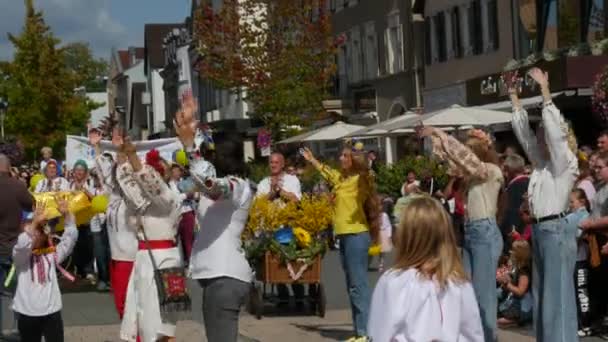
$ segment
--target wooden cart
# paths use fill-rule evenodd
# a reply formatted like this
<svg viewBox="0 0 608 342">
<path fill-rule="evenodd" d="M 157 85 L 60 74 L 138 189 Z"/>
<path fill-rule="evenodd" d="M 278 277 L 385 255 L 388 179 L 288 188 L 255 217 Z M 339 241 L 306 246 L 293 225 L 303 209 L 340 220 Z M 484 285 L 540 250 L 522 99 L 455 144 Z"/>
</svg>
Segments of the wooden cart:
<svg viewBox="0 0 608 342">
<path fill-rule="evenodd" d="M 293 273 L 299 273 L 305 263 L 295 261 L 290 263 L 292 269 L 291 273 L 287 265 L 283 264 L 278 256 L 266 251 L 263 261 L 256 269 L 256 278 L 257 282 L 251 291 L 248 308 L 250 313 L 259 319 L 263 316 L 264 306 L 267 299 L 265 295 L 266 285 L 289 284 L 303 284 L 316 285 L 317 289 L 315 294 L 309 296 L 308 301 L 316 307 L 314 313 L 321 317 L 325 317 L 326 307 L 326 295 L 321 280 L 321 264 L 322 260 L 320 255 L 316 256 L 313 263 L 306 268 L 296 280 L 292 278 Z"/>
</svg>

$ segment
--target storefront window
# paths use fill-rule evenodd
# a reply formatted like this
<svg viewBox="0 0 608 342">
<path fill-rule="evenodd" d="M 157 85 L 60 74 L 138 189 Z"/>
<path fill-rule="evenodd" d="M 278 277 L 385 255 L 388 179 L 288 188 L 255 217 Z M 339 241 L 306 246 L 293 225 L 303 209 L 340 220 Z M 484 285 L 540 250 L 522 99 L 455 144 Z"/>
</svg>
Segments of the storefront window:
<svg viewBox="0 0 608 342">
<path fill-rule="evenodd" d="M 596 41 L 602 40 L 606 38 L 606 15 L 605 17 L 606 4 L 608 1 L 604 0 L 580 0 L 585 3 L 585 21 L 587 30 L 586 31 L 586 38 L 589 43 L 592 43 Z"/>
<path fill-rule="evenodd" d="M 582 17 L 581 14 L 581 4 L 586 0 L 559 0 L 558 17 L 558 22 L 559 26 L 558 33 L 559 47 L 562 48 L 578 45 L 581 41 L 581 31 L 582 27 L 581 22 Z"/>
<path fill-rule="evenodd" d="M 536 0 L 517 0 L 519 1 L 517 21 L 516 25 L 519 33 L 518 40 L 517 58 L 524 58 L 532 53 L 536 50 L 538 43 L 537 9 Z"/>
</svg>

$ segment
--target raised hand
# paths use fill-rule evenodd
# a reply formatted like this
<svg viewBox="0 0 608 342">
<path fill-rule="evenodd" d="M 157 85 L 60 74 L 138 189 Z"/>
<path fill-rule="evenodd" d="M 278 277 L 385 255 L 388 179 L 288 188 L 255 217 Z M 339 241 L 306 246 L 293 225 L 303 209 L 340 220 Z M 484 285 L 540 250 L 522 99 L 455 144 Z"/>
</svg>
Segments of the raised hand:
<svg viewBox="0 0 608 342">
<path fill-rule="evenodd" d="M 98 129 L 90 127 L 89 125 L 88 133 L 88 137 L 89 143 L 93 146 L 98 146 L 100 142 L 102 139 L 101 133 Z"/>
<path fill-rule="evenodd" d="M 136 153 L 136 148 L 129 137 L 125 137 L 123 140 L 123 143 L 121 147 L 121 151 L 127 155 Z"/>
<path fill-rule="evenodd" d="M 305 160 L 309 162 L 313 161 L 315 159 L 313 154 L 311 150 L 309 148 L 305 147 L 304 147 L 300 149 L 300 153 Z"/>
<path fill-rule="evenodd" d="M 182 143 L 186 148 L 194 146 L 194 140 L 198 126 L 198 122 L 195 117 L 198 106 L 197 102 L 189 91 L 183 97 L 181 109 L 175 114 L 174 123 L 175 130 L 178 137 Z"/>
<path fill-rule="evenodd" d="M 549 81 L 548 73 L 543 71 L 536 67 L 534 68 L 533 68 L 528 71 L 528 75 L 536 82 L 541 86 L 547 86 Z"/>
<path fill-rule="evenodd" d="M 69 213 L 69 205 L 67 200 L 63 198 L 56 198 L 57 206 L 58 211 L 64 216 L 68 215 Z"/>
<path fill-rule="evenodd" d="M 123 134 L 120 128 L 119 127 L 115 127 L 113 130 L 112 135 L 112 144 L 116 147 L 120 149 L 121 147 L 124 143 Z"/>
</svg>

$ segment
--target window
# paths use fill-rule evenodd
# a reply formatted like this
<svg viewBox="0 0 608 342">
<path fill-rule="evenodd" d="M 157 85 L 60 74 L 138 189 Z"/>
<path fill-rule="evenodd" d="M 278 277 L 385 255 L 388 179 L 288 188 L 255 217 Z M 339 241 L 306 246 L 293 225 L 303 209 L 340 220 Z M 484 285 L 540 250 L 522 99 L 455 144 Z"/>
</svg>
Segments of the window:
<svg viewBox="0 0 608 342">
<path fill-rule="evenodd" d="M 346 96 L 347 90 L 347 84 L 348 76 L 347 78 L 349 68 L 348 65 L 349 58 L 347 57 L 349 52 L 348 49 L 348 45 L 346 42 L 338 49 L 338 90 L 340 97 Z"/>
<path fill-rule="evenodd" d="M 606 37 L 605 31 L 606 27 L 606 16 L 605 5 L 604 1 L 592 1 L 590 5 L 590 9 L 588 11 L 588 15 L 585 19 L 586 27 L 583 27 L 584 31 L 582 33 L 587 37 L 583 37 L 590 43 L 602 40 Z"/>
<path fill-rule="evenodd" d="M 374 79 L 378 76 L 378 50 L 377 35 L 375 29 L 375 25 L 374 21 L 369 23 L 365 24 L 364 33 L 365 31 L 364 46 L 364 56 L 365 60 L 364 65 L 364 78 L 369 80 Z"/>
<path fill-rule="evenodd" d="M 335 8 L 335 12 L 339 12 L 344 8 L 344 4 L 345 0 L 335 0 L 336 4 Z"/>
<path fill-rule="evenodd" d="M 467 18 L 468 22 L 469 46 L 471 53 L 476 55 L 483 53 L 483 33 L 481 11 L 481 7 L 480 0 L 475 0 L 469 5 L 468 10 L 468 14 Z"/>
<path fill-rule="evenodd" d="M 434 16 L 433 19 L 435 30 L 435 37 L 437 44 L 437 57 L 439 62 L 445 62 L 447 59 L 447 55 L 446 32 L 445 17 L 443 11 Z"/>
<path fill-rule="evenodd" d="M 351 31 L 349 35 L 350 51 L 350 57 L 351 59 L 349 65 L 349 73 L 351 76 L 350 81 L 353 83 L 359 82 L 362 78 L 362 72 L 364 59 L 363 55 L 361 40 L 361 36 L 359 27 L 354 27 Z"/>
<path fill-rule="evenodd" d="M 460 8 L 455 6 L 449 13 L 451 20 L 450 25 L 451 23 L 451 43 L 452 51 L 454 58 L 459 58 L 463 57 L 464 53 L 461 31 Z"/>
<path fill-rule="evenodd" d="M 427 65 L 429 65 L 433 63 L 432 45 L 432 25 L 431 18 L 426 16 L 425 21 L 425 61 Z"/>
<path fill-rule="evenodd" d="M 400 22 L 400 18 L 398 13 L 388 16 L 388 27 L 385 32 L 385 43 L 387 48 L 386 61 L 386 69 L 387 73 L 391 74 L 399 72 L 403 70 L 403 30 Z"/>
<path fill-rule="evenodd" d="M 487 8 L 488 40 L 488 50 L 492 51 L 499 49 L 499 38 L 497 10 L 497 0 L 489 0 L 487 3 Z"/>
</svg>

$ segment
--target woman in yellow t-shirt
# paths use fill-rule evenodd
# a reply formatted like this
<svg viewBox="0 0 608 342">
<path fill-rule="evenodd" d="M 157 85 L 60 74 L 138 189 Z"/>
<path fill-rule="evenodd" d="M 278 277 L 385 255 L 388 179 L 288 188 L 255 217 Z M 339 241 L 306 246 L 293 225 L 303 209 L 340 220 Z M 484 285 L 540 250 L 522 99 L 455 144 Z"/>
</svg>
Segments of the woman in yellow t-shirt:
<svg viewBox="0 0 608 342">
<path fill-rule="evenodd" d="M 333 187 L 335 195 L 335 209 L 333 224 L 335 234 L 340 241 L 340 251 L 341 263 L 345 273 L 351 308 L 354 327 L 356 336 L 348 341 L 366 341 L 368 315 L 371 298 L 371 293 L 368 281 L 367 271 L 368 267 L 368 250 L 372 242 L 378 242 L 380 225 L 380 206 L 376 192 L 375 180 L 370 171 L 364 151 L 359 151 L 349 148 L 345 148 L 340 157 L 341 170 L 335 170 L 319 162 L 309 149 L 302 149 L 301 153 L 306 160 L 310 162 Z"/>
</svg>

